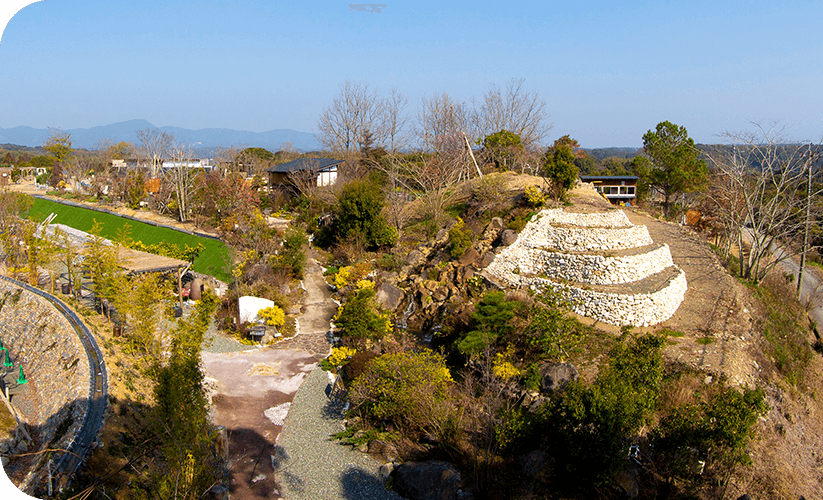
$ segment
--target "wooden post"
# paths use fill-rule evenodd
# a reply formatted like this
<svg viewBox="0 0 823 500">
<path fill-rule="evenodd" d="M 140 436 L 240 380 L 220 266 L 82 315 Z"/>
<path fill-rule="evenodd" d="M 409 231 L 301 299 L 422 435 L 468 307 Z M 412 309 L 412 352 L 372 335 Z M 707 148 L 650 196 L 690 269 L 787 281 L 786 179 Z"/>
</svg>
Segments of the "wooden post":
<svg viewBox="0 0 823 500">
<path fill-rule="evenodd" d="M 182 286 L 182 271 L 181 266 L 178 266 L 177 270 L 178 282 L 178 290 L 179 306 L 182 312 L 183 303 Z"/>
</svg>

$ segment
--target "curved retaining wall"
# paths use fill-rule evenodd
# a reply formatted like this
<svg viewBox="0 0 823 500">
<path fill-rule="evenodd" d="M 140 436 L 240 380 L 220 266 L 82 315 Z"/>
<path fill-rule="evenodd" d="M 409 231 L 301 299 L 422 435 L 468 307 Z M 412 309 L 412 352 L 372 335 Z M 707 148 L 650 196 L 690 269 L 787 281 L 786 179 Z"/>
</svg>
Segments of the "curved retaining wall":
<svg viewBox="0 0 823 500">
<path fill-rule="evenodd" d="M 20 407 L 21 415 L 29 426 L 44 426 L 41 435 L 42 442 L 48 442 L 53 438 L 55 427 L 71 416 L 74 421 L 61 442 L 72 437 L 79 428 L 86 410 L 86 401 L 89 397 L 90 367 L 82 345 L 68 320 L 55 309 L 47 300 L 4 280 L 0 280 L 0 300 L 5 299 L 0 315 L 3 345 L 8 348 L 16 371 L 21 362 L 27 379 L 36 387 L 39 397 L 39 406 L 32 408 Z"/>
<path fill-rule="evenodd" d="M 673 264 L 668 245 L 654 246 L 646 226 L 634 226 L 621 210 L 587 214 L 564 212 L 560 209 L 545 210 L 526 225 L 514 243 L 500 252 L 486 269 L 487 274 L 513 287 L 527 286 L 537 290 L 548 288 L 557 292 L 567 301 L 574 312 L 613 325 L 647 326 L 659 323 L 671 317 L 681 304 L 687 289 L 685 274 Z M 587 285 L 608 287 L 600 290 L 592 289 Z M 644 279 L 644 284 L 631 285 Z M 621 255 L 609 255 L 617 251 Z"/>
<path fill-rule="evenodd" d="M 517 239 L 524 238 L 520 245 L 535 248 L 554 249 L 566 252 L 605 251 L 624 250 L 654 244 L 645 226 L 632 226 L 624 228 L 595 227 L 555 226 L 538 226 L 539 230 L 527 232 L 525 229 Z"/>
<path fill-rule="evenodd" d="M 70 483 L 71 476 L 89 452 L 102 424 L 107 398 L 107 374 L 102 354 L 94 338 L 76 314 L 56 297 L 23 283 L 0 276 L 0 299 L 6 298 L 0 313 L 4 346 L 8 347 L 16 367 L 22 362 L 29 383 L 36 387 L 40 404 L 20 412 L 28 424 L 40 427 L 40 442 L 42 447 L 59 448 L 69 452 L 55 454 L 52 472 L 60 487 Z M 42 461 L 27 477 L 20 489 L 27 492 L 44 491 L 48 479 Z"/>
<path fill-rule="evenodd" d="M 611 256 L 599 254 L 574 254 L 532 249 L 529 253 L 525 247 L 512 248 L 504 259 L 497 259 L 486 269 L 509 282 L 514 279 L 516 269 L 522 274 L 543 275 L 551 279 L 572 281 L 596 285 L 608 285 L 634 282 L 660 272 L 673 265 L 668 245 L 664 244 L 648 252 L 621 256 Z"/>
</svg>

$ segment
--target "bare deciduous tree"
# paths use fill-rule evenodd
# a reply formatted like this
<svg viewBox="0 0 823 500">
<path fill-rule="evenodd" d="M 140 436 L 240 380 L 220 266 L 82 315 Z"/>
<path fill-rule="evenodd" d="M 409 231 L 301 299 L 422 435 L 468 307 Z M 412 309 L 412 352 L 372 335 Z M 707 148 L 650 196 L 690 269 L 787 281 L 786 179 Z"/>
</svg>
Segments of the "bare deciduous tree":
<svg viewBox="0 0 823 500">
<path fill-rule="evenodd" d="M 445 224 L 445 209 L 454 199 L 456 195 L 454 187 L 464 176 L 465 172 L 463 168 L 456 167 L 455 160 L 446 158 L 441 155 L 425 155 L 414 161 L 408 162 L 405 166 L 405 185 L 413 192 L 417 193 L 418 198 L 422 201 L 423 216 L 432 219 L 439 228 Z M 466 163 L 464 157 L 462 164 Z"/>
<path fill-rule="evenodd" d="M 138 130 L 136 134 L 141 145 L 138 151 L 151 161 L 151 178 L 156 177 L 158 166 L 174 141 L 174 135 L 158 129 L 147 128 L 147 129 Z"/>
<path fill-rule="evenodd" d="M 523 87 L 524 79 L 511 79 L 504 90 L 493 84 L 485 94 L 482 106 L 474 111 L 473 116 L 475 126 L 482 137 L 504 130 L 517 134 L 521 139 L 524 148 L 529 149 L 535 147 L 545 138 L 553 126 L 547 122 L 548 114 L 545 101 L 539 98 L 539 94 L 535 91 L 526 91 Z"/>
<path fill-rule="evenodd" d="M 404 112 L 409 100 L 393 86 L 388 97 L 384 102 L 382 109 L 383 113 L 382 122 L 383 136 L 385 136 L 385 147 L 387 151 L 393 154 L 408 146 L 408 138 L 406 132 L 406 127 L 409 120 L 408 116 Z"/>
<path fill-rule="evenodd" d="M 379 121 L 382 109 L 382 101 L 375 91 L 370 90 L 367 84 L 358 84 L 347 80 L 341 86 L 340 93 L 335 98 L 331 106 L 322 113 L 318 122 L 321 143 L 331 151 L 341 153 L 348 156 L 355 155 L 360 149 L 364 132 L 369 131 L 375 132 L 380 130 Z"/>
<path fill-rule="evenodd" d="M 762 280 L 777 264 L 799 253 L 797 241 L 808 221 L 802 216 L 806 203 L 806 179 L 815 162 L 817 148 L 810 144 L 789 144 L 780 132 L 757 125 L 757 133 L 724 134 L 734 144 L 731 153 L 724 157 L 710 157 L 715 169 L 710 197 L 717 218 L 723 226 L 727 241 L 726 252 L 733 243 L 740 249 L 740 276 L 755 282 Z M 743 254 L 744 243 L 750 246 L 748 254 Z"/>
<path fill-rule="evenodd" d="M 466 103 L 456 102 L 445 92 L 430 98 L 424 97 L 418 118 L 417 133 L 420 145 L 424 151 L 436 155 L 429 161 L 437 164 L 433 171 L 429 168 L 424 168 L 426 178 L 433 174 L 437 177 L 450 179 L 454 177 L 454 183 L 469 178 L 476 169 L 471 156 L 470 144 L 475 141 L 476 135 L 471 129 L 470 111 Z"/>
<path fill-rule="evenodd" d="M 370 90 L 367 84 L 358 84 L 347 81 L 341 85 L 340 93 L 334 100 L 331 106 L 324 111 L 318 122 L 321 143 L 332 152 L 346 155 L 346 160 L 351 160 L 359 155 L 364 146 L 384 149 L 393 153 L 408 146 L 407 127 L 409 120 L 404 112 L 409 100 L 397 89 L 392 87 L 388 97 L 383 98 L 374 90 Z"/>
<path fill-rule="evenodd" d="M 417 122 L 417 134 L 420 145 L 424 151 L 448 154 L 455 150 L 464 151 L 464 135 L 471 140 L 475 138 L 470 129 L 471 122 L 470 117 L 471 113 L 466 103 L 456 101 L 446 92 L 429 97 L 423 96 Z"/>
<path fill-rule="evenodd" d="M 170 154 L 171 160 L 168 167 L 163 174 L 164 178 L 172 188 L 174 193 L 176 205 L 176 211 L 180 221 L 185 222 L 188 218 L 190 211 L 189 200 L 193 189 L 194 181 L 197 169 L 192 166 L 193 153 L 191 147 L 179 144 L 175 144 L 170 147 Z"/>
<path fill-rule="evenodd" d="M 224 175 L 230 172 L 236 171 L 239 160 L 239 157 L 245 148 L 242 144 L 236 147 L 232 144 L 228 148 L 218 147 L 215 153 L 215 160 L 216 166 L 220 169 L 222 174 Z"/>
</svg>

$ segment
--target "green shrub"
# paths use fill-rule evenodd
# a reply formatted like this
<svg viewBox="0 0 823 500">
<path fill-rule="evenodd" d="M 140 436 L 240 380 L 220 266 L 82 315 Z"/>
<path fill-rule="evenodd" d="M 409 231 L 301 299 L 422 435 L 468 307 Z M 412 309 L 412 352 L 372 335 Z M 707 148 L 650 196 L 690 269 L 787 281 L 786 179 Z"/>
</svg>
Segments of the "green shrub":
<svg viewBox="0 0 823 500">
<path fill-rule="evenodd" d="M 294 279 L 302 279 L 305 270 L 306 256 L 303 247 L 309 243 L 306 234 L 301 230 L 290 226 L 286 231 L 283 241 L 282 250 L 272 260 L 272 267 L 275 269 L 281 269 L 285 271 Z"/>
<path fill-rule="evenodd" d="M 344 336 L 356 339 L 369 339 L 373 340 L 380 339 L 391 331 L 390 313 L 378 311 L 374 298 L 376 294 L 373 288 L 365 287 L 351 292 L 346 303 L 341 306 L 333 320 L 335 326 L 342 328 Z"/>
<path fill-rule="evenodd" d="M 686 403 L 674 408 L 671 413 L 664 417 L 655 433 L 655 446 L 660 455 L 660 463 L 670 476 L 689 477 L 691 473 L 689 467 L 694 457 L 707 458 L 717 461 L 745 464 L 750 461 L 745 449 L 753 435 L 753 428 L 759 415 L 769 411 L 765 401 L 765 392 L 761 389 L 745 389 L 741 392 L 733 388 L 725 387 L 704 401 L 696 403 Z"/>
<path fill-rule="evenodd" d="M 470 231 L 464 230 L 465 224 L 462 219 L 458 217 L 457 222 L 448 232 L 449 234 L 449 241 L 446 250 L 453 258 L 460 258 L 472 244 Z"/>
<path fill-rule="evenodd" d="M 449 405 L 449 386 L 454 382 L 443 357 L 429 350 L 421 352 L 406 352 L 383 355 L 368 362 L 363 372 L 353 383 L 350 392 L 351 403 L 366 418 L 377 420 L 389 420 L 403 430 L 422 430 L 438 425 Z"/>
<path fill-rule="evenodd" d="M 499 200 L 506 187 L 505 179 L 497 175 L 487 175 L 478 180 L 475 184 L 473 191 L 473 198 L 477 201 L 483 204 L 488 204 Z"/>
<path fill-rule="evenodd" d="M 508 333 L 511 329 L 510 321 L 514 316 L 518 303 L 506 300 L 504 292 L 499 291 L 491 291 L 484 294 L 475 311 L 471 316 L 473 324 L 473 330 L 469 331 L 457 344 L 458 349 L 465 354 L 478 354 L 482 352 L 489 346 L 494 344 L 500 335 Z"/>
<path fill-rule="evenodd" d="M 385 219 L 381 213 L 384 203 L 382 192 L 379 187 L 369 181 L 359 180 L 350 182 L 344 186 L 338 199 L 335 211 L 337 218 L 335 228 L 336 237 L 339 242 L 353 237 L 362 236 L 370 247 L 391 246 L 397 244 L 397 232 Z"/>
<path fill-rule="evenodd" d="M 537 351 L 537 357 L 549 361 L 564 361 L 572 355 L 578 352 L 587 332 L 586 327 L 574 318 L 567 315 L 559 306 L 555 297 L 545 293 L 542 297 L 542 304 L 536 304 L 529 312 L 529 323 L 524 332 L 527 344 L 533 349 Z"/>
<path fill-rule="evenodd" d="M 610 352 L 607 364 L 602 369 L 594 383 L 588 386 L 579 381 L 570 384 L 542 410 L 545 421 L 544 426 L 550 434 L 560 467 L 570 477 L 574 477 L 578 486 L 587 482 L 601 484 L 611 481 L 615 472 L 623 466 L 628 451 L 627 438 L 649 421 L 655 408 L 662 378 L 662 349 L 665 339 L 650 334 L 639 337 L 628 336 Z"/>
</svg>

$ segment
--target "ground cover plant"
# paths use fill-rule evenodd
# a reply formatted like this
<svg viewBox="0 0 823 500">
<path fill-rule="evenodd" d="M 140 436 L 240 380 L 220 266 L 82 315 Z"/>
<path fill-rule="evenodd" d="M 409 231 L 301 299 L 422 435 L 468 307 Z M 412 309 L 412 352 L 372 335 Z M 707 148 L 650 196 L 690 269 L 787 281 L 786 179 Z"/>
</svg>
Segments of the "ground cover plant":
<svg viewBox="0 0 823 500">
<path fill-rule="evenodd" d="M 87 232 L 94 226 L 95 220 L 101 224 L 101 236 L 108 239 L 114 238 L 128 225 L 130 238 L 146 245 L 174 244 L 183 249 L 186 245 L 193 248 L 202 245 L 203 249 L 194 260 L 192 270 L 214 276 L 224 281 L 229 281 L 230 279 L 224 268 L 228 258 L 228 249 L 222 241 L 190 234 L 127 219 L 106 213 L 70 206 L 35 197 L 33 205 L 27 215 L 39 221 L 44 219 L 51 213 L 59 214 L 54 221 Z"/>
</svg>

